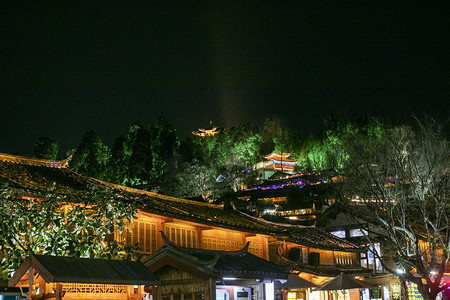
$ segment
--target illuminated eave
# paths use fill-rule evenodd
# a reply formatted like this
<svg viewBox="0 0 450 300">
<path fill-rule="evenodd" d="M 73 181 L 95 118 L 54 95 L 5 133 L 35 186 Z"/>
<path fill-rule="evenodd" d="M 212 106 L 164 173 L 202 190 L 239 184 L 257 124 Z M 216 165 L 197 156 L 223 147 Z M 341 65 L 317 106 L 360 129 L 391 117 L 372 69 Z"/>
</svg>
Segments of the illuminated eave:
<svg viewBox="0 0 450 300">
<path fill-rule="evenodd" d="M 280 160 L 286 158 L 287 158 L 292 154 L 288 153 L 284 153 L 280 154 L 274 153 L 273 152 L 269 154 L 264 157 L 269 160 L 273 158 L 280 159 Z"/>
<path fill-rule="evenodd" d="M 47 167 L 54 168 L 67 168 L 69 162 L 72 157 L 71 155 L 67 158 L 63 160 L 57 161 L 53 161 L 51 160 L 34 158 L 26 157 L 15 155 L 0 153 L 0 161 L 9 162 L 11 163 L 22 164 L 37 166 Z"/>
<path fill-rule="evenodd" d="M 284 161 L 286 160 L 280 160 L 272 159 L 272 162 L 276 164 L 291 165 L 296 165 L 298 161 L 288 160 Z"/>
<path fill-rule="evenodd" d="M 213 136 L 220 132 L 217 129 L 217 127 L 213 127 L 212 129 L 207 129 L 199 128 L 198 131 L 192 131 L 192 134 L 195 135 L 202 137 L 206 137 Z"/>
</svg>

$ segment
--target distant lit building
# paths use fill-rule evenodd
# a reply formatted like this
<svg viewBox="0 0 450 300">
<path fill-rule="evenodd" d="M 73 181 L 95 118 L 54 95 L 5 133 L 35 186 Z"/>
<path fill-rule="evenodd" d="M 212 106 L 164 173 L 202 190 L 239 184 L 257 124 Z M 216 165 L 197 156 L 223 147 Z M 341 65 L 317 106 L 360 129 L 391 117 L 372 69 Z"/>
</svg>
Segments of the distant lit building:
<svg viewBox="0 0 450 300">
<path fill-rule="evenodd" d="M 318 173 L 302 173 L 294 175 L 284 179 L 272 180 L 268 180 L 264 182 L 248 188 L 240 193 L 239 199 L 251 203 L 257 203 L 259 209 L 258 216 L 266 216 L 279 217 L 277 220 L 287 219 L 305 224 L 309 224 L 313 223 L 316 215 L 322 211 L 322 205 L 329 205 L 332 201 L 332 195 L 328 195 L 328 189 L 324 184 L 329 182 L 324 179 Z"/>
<path fill-rule="evenodd" d="M 267 160 L 257 163 L 254 167 L 257 171 L 261 172 L 261 179 L 268 180 L 266 179 L 271 179 L 274 175 L 278 177 L 275 179 L 285 178 L 290 175 L 294 174 L 295 165 L 297 164 L 298 160 L 293 160 L 289 159 L 291 153 L 277 153 L 273 152 L 263 157 Z"/>
<path fill-rule="evenodd" d="M 212 125 L 212 121 L 210 121 L 212 128 L 209 129 L 199 128 L 198 131 L 192 131 L 192 134 L 197 136 L 204 137 L 202 138 L 213 136 L 218 133 L 220 132 L 217 127 Z"/>
</svg>

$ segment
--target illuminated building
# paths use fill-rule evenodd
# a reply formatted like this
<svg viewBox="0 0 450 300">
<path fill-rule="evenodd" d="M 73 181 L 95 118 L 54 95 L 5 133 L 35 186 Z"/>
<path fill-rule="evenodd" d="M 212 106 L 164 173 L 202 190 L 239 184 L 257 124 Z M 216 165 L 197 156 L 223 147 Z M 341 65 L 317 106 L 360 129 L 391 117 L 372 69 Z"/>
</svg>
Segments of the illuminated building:
<svg viewBox="0 0 450 300">
<path fill-rule="evenodd" d="M 39 255 L 30 255 L 15 272 L 9 283 L 10 286 L 28 288 L 27 299 L 83 300 L 92 299 L 126 300 L 143 299 L 145 293 L 144 286 L 153 286 L 159 283 L 157 279 L 140 261 L 115 260 Z"/>
<path fill-rule="evenodd" d="M 124 191 L 128 194 L 124 201 L 139 198 L 142 204 L 138 211 L 138 216 L 128 224 L 128 231 L 114 233 L 113 239 L 139 245 L 141 254 L 149 257 L 165 245 L 160 232 L 164 233 L 173 244 L 185 248 L 190 248 L 219 251 L 239 251 L 243 249 L 254 256 L 279 265 L 292 266 L 294 271 L 302 274 L 303 278 L 317 284 L 344 271 L 353 274 L 363 275 L 368 270 L 359 266 L 358 254 L 364 250 L 347 241 L 310 226 L 294 226 L 269 222 L 242 213 L 232 208 L 225 208 L 221 206 L 172 197 L 113 184 L 78 174 L 68 166 L 67 161 L 51 161 L 4 154 L 0 154 L 0 181 L 8 184 L 20 192 L 23 198 L 43 198 L 49 188 L 55 188 L 55 193 L 64 193 L 70 190 L 82 192 L 92 187 L 102 187 Z M 263 290 L 268 291 L 273 290 L 273 278 L 269 281 L 242 281 L 240 287 L 246 291 Z M 179 299 L 197 299 L 194 291 L 180 288 L 175 290 L 166 289 L 161 296 Z M 210 288 L 219 290 L 221 284 L 210 278 Z M 262 292 L 257 295 L 248 294 L 251 299 L 260 300 L 266 299 Z M 184 270 L 179 269 L 179 276 L 185 276 Z M 214 262 L 213 255 L 210 262 Z"/>
<path fill-rule="evenodd" d="M 296 165 L 298 161 L 289 159 L 291 153 L 277 153 L 273 152 L 263 157 L 267 160 L 262 162 L 257 163 L 254 167 L 258 172 L 261 172 L 261 178 L 266 180 L 273 176 L 277 176 L 276 180 L 277 179 L 286 178 L 290 175 L 294 174 L 295 165 Z"/>
<path fill-rule="evenodd" d="M 313 173 L 302 173 L 288 176 L 288 178 L 275 180 L 268 180 L 247 188 L 239 193 L 239 199 L 247 203 L 258 203 L 258 215 L 269 220 L 275 220 L 279 222 L 286 222 L 288 219 L 290 223 L 305 225 L 313 225 L 317 214 L 321 213 L 323 208 L 334 202 L 333 195 L 329 192 L 329 188 L 327 187 L 328 181 L 322 177 L 320 173 L 311 172 Z"/>
<path fill-rule="evenodd" d="M 220 132 L 217 127 L 212 125 L 212 121 L 210 121 L 212 128 L 209 129 L 199 128 L 198 131 L 192 131 L 192 134 L 197 136 L 204 137 L 202 138 L 213 136 L 218 133 Z"/>
</svg>

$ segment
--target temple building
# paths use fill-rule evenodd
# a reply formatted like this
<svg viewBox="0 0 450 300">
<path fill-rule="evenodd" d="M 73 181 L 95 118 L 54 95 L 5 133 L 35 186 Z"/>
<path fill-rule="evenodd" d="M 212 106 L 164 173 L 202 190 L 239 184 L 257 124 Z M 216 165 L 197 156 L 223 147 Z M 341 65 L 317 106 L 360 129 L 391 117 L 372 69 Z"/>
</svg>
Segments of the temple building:
<svg viewBox="0 0 450 300">
<path fill-rule="evenodd" d="M 167 196 L 155 193 L 112 184 L 79 174 L 70 168 L 66 161 L 51 161 L 4 154 L 0 154 L 0 183 L 6 183 L 20 192 L 23 198 L 43 198 L 50 187 L 55 188 L 57 193 L 66 193 L 70 190 L 82 192 L 93 186 L 127 192 L 123 202 L 139 198 L 142 204 L 138 211 L 138 216 L 128 224 L 128 230 L 121 233 L 115 232 L 113 238 L 118 241 L 126 241 L 134 244 L 139 243 L 140 251 L 147 267 L 152 266 L 145 259 L 159 252 L 161 260 L 154 259 L 162 268 L 153 266 L 156 275 L 182 279 L 186 276 L 210 276 L 209 288 L 216 290 L 208 295 L 216 295 L 217 299 L 224 299 L 227 292 L 241 291 L 234 299 L 230 296 L 227 300 L 254 300 L 273 299 L 273 285 L 276 278 L 282 276 L 278 271 L 273 274 L 266 274 L 267 268 L 258 269 L 259 274 L 249 282 L 248 274 L 240 274 L 236 267 L 233 255 L 246 255 L 253 261 L 260 260 L 261 267 L 266 262 L 290 268 L 291 272 L 317 285 L 343 272 L 356 276 L 368 273 L 368 269 L 360 267 L 360 255 L 364 250 L 356 245 L 311 226 L 297 226 L 273 223 L 242 213 L 232 208 Z M 198 261 L 198 268 L 206 264 L 209 269 L 200 270 L 179 264 L 177 269 L 164 269 L 162 264 L 168 262 L 161 257 L 172 257 L 173 253 L 180 255 L 175 261 L 185 261 L 198 256 L 199 250 L 211 256 L 211 261 Z M 188 287 L 179 286 L 175 289 L 159 287 L 163 299 L 207 299 L 202 289 L 191 292 Z M 279 166 L 275 155 L 271 161 L 274 166 Z M 307 294 L 298 294 L 299 299 L 307 299 Z M 240 279 L 228 284 L 230 277 Z M 324 293 L 318 300 L 329 299 Z M 160 232 L 164 233 L 170 243 L 164 240 Z M 228 267 L 238 271 L 226 273 Z M 283 163 L 291 163 L 283 155 Z M 107 299 L 108 295 L 103 295 L 97 299 Z M 256 279 L 261 285 L 256 289 Z M 98 293 L 108 293 L 106 289 Z M 232 285 L 233 289 L 223 286 Z M 231 251 L 235 253 L 221 253 Z M 174 284 L 168 280 L 167 284 Z"/>
<path fill-rule="evenodd" d="M 273 285 L 268 285 L 269 281 L 273 282 L 277 279 L 287 278 L 291 267 L 283 267 L 256 256 L 248 252 L 249 241 L 244 248 L 234 251 L 206 250 L 202 249 L 182 247 L 174 244 L 163 234 L 164 245 L 156 252 L 144 260 L 144 264 L 161 279 L 159 286 L 154 288 L 153 299 L 160 300 L 170 297 L 174 290 L 183 290 L 183 297 L 195 300 L 207 299 L 240 300 L 251 300 L 253 295 L 264 295 L 270 287 L 273 291 Z"/>
<path fill-rule="evenodd" d="M 331 194 L 328 186 L 329 181 L 323 178 L 320 173 L 312 172 L 310 173 L 302 173 L 293 175 L 286 178 L 274 180 L 267 180 L 239 192 L 238 198 L 245 203 L 257 203 L 258 207 L 258 215 L 267 219 L 276 219 L 282 222 L 287 220 L 303 225 L 312 225 L 317 215 L 322 213 L 322 210 L 326 208 L 334 202 L 334 195 Z"/>
<path fill-rule="evenodd" d="M 214 136 L 216 134 L 220 132 L 217 127 L 212 125 L 212 121 L 210 121 L 211 126 L 212 127 L 208 129 L 200 128 L 196 131 L 192 131 L 192 134 L 198 136 L 202 137 L 202 138 Z"/>
<path fill-rule="evenodd" d="M 263 157 L 267 160 L 256 164 L 254 167 L 260 174 L 260 178 L 263 180 L 267 180 L 271 178 L 278 179 L 285 178 L 295 173 L 294 169 L 298 161 L 289 159 L 291 153 L 277 153 L 273 152 Z M 272 177 L 276 176 L 276 178 Z"/>
</svg>

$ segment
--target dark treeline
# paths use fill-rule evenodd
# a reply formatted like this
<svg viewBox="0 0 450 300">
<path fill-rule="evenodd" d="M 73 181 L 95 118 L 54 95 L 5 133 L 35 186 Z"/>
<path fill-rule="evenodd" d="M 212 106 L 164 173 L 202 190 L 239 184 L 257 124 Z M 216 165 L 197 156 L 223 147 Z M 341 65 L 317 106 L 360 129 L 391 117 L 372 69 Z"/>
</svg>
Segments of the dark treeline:
<svg viewBox="0 0 450 300">
<path fill-rule="evenodd" d="M 239 182 L 250 184 L 255 180 L 254 172 L 250 172 L 252 165 L 263 160 L 265 156 L 273 151 L 291 153 L 291 158 L 299 161 L 296 167 L 298 172 L 325 171 L 339 171 L 348 155 L 340 150 L 346 135 L 360 132 L 375 138 L 381 138 L 388 125 L 375 119 L 368 119 L 357 121 L 343 121 L 330 117 L 325 120 L 322 134 L 301 138 L 294 129 L 282 127 L 279 120 L 274 118 L 267 118 L 263 128 L 258 128 L 246 123 L 230 128 L 220 128 L 218 134 L 204 138 L 193 135 L 181 140 L 172 126 L 166 119 L 160 118 L 150 125 L 133 124 L 129 128 L 128 134 L 117 138 L 111 148 L 104 144 L 94 131 L 85 132 L 79 145 L 66 154 L 72 156 L 70 166 L 82 174 L 110 182 L 180 197 L 213 196 L 218 195 L 208 195 L 209 191 L 217 191 L 221 194 L 237 190 Z M 58 151 L 58 143 L 46 137 L 42 137 L 35 144 L 35 156 L 39 158 L 55 159 Z M 216 178 L 221 177 L 219 188 Z"/>
</svg>

